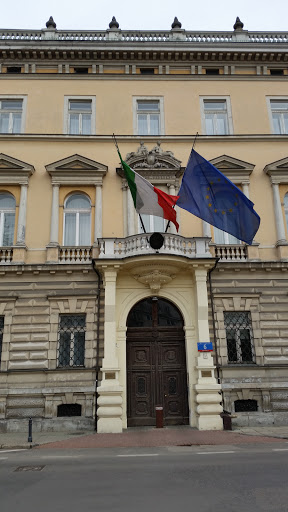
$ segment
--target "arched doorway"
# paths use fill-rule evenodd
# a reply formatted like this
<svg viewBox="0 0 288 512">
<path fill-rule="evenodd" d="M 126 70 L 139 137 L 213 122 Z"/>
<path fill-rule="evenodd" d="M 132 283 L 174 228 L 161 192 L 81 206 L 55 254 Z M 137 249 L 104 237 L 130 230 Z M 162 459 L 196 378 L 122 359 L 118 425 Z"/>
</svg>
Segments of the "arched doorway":
<svg viewBox="0 0 288 512">
<path fill-rule="evenodd" d="M 128 426 L 155 425 L 155 407 L 160 404 L 164 409 L 164 419 L 166 425 L 189 424 L 188 411 L 187 379 L 185 345 L 185 339 L 182 315 L 172 303 L 167 300 L 155 297 L 150 297 L 139 302 L 131 309 L 127 321 L 127 414 Z"/>
</svg>

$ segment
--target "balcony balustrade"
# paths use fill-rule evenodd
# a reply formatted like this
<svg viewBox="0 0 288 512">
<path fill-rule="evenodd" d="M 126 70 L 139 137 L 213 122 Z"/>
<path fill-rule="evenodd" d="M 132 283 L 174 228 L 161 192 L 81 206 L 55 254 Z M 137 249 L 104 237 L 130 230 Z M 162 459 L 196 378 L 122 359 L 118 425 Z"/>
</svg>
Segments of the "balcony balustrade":
<svg viewBox="0 0 288 512">
<path fill-rule="evenodd" d="M 4 264 L 11 263 L 13 259 L 13 248 L 11 247 L 1 247 L 0 250 L 0 264 Z"/>
</svg>

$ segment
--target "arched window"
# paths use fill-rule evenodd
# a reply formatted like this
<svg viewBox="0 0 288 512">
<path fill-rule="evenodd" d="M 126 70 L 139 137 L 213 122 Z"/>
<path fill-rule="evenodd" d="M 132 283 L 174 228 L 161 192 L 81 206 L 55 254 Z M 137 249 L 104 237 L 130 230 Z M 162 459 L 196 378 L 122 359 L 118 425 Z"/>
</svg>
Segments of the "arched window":
<svg viewBox="0 0 288 512">
<path fill-rule="evenodd" d="M 7 193 L 0 193 L 0 246 L 9 246 L 13 245 L 14 239 L 15 217 L 15 213 L 16 203 L 15 199 L 11 194 Z"/>
<path fill-rule="evenodd" d="M 83 194 L 77 193 L 68 197 L 65 202 L 64 209 L 64 246 L 87 246 L 91 245 L 91 206 L 90 199 Z"/>
</svg>

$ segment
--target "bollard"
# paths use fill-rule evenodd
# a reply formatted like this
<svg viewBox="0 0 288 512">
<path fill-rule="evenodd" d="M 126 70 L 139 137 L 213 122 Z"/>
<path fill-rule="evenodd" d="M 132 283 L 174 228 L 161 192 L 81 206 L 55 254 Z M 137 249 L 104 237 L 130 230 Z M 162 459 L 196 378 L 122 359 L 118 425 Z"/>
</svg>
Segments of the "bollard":
<svg viewBox="0 0 288 512">
<path fill-rule="evenodd" d="M 156 428 L 163 428 L 163 407 L 161 406 L 156 406 L 155 410 L 156 412 Z"/>
<path fill-rule="evenodd" d="M 32 443 L 32 418 L 29 418 L 28 429 L 28 442 Z"/>
</svg>

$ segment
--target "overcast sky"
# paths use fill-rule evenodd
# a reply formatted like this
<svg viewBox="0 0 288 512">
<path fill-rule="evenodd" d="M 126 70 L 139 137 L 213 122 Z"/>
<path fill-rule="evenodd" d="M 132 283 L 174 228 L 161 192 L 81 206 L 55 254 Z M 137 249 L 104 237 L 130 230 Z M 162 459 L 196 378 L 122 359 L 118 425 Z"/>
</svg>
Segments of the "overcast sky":
<svg viewBox="0 0 288 512">
<path fill-rule="evenodd" d="M 52 15 L 59 30 L 106 30 L 113 16 L 115 16 L 122 30 L 140 29 L 149 30 L 169 30 L 176 15 L 185 30 L 213 30 L 231 31 L 237 15 L 244 22 L 244 29 L 252 31 L 288 31 L 288 0 L 243 0 L 239 1 L 231 0 L 146 0 L 142 2 L 129 0 L 51 0 L 42 2 L 41 0 L 2 0 L 0 16 L 0 28 L 44 29 L 47 20 Z"/>
</svg>

